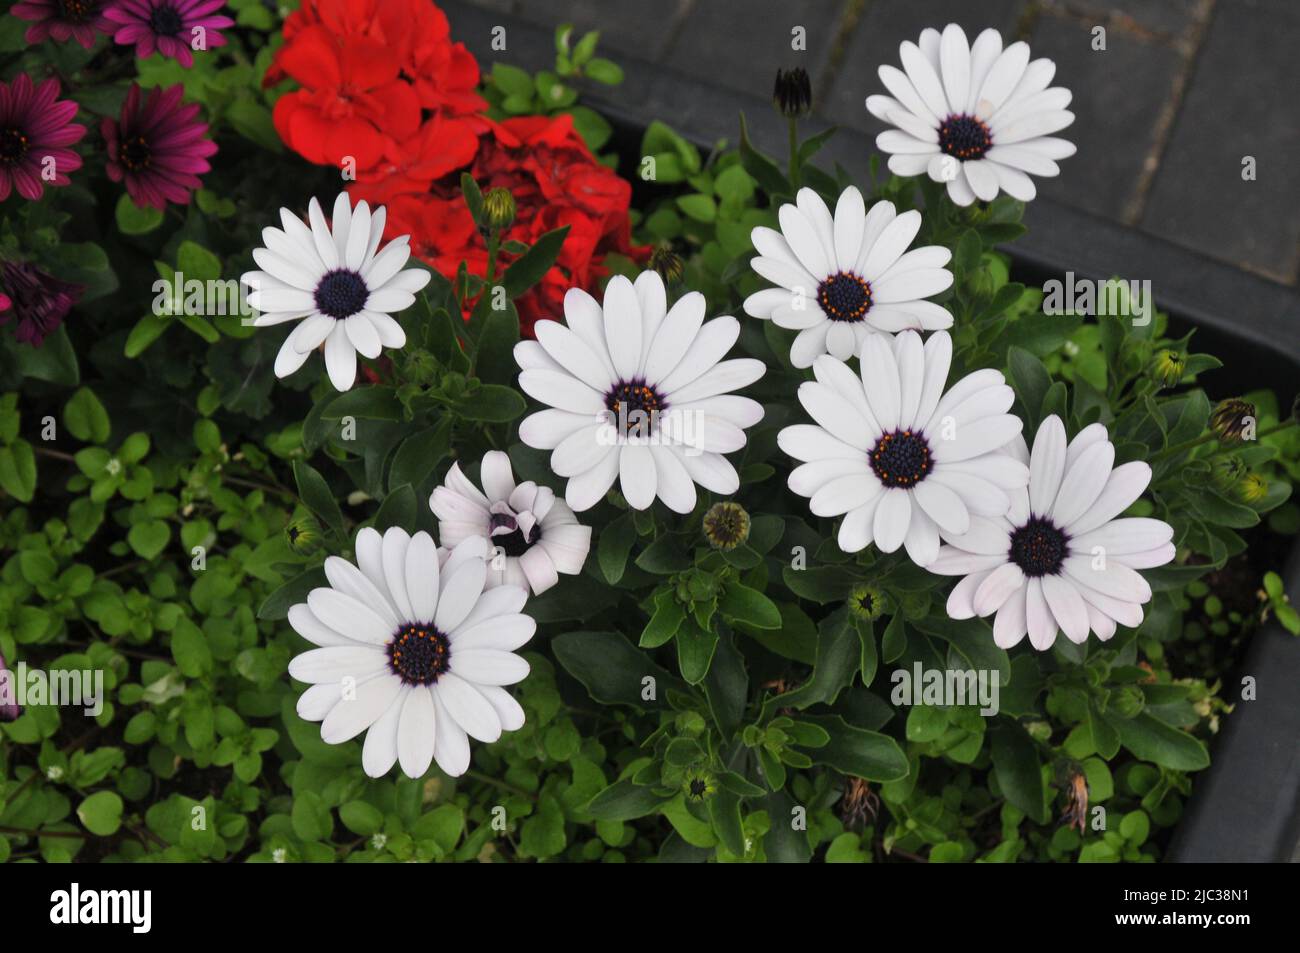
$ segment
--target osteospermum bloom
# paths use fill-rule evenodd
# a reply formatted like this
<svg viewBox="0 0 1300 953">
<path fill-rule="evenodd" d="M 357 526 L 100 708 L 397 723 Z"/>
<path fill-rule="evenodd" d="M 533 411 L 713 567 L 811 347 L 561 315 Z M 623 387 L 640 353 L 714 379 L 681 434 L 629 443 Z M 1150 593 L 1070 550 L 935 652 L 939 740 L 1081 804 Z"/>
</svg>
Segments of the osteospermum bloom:
<svg viewBox="0 0 1300 953">
<path fill-rule="evenodd" d="M 1074 115 L 1066 109 L 1072 97 L 1068 89 L 1050 86 L 1056 65 L 1046 57 L 1030 61 L 1030 47 L 1021 41 L 1004 48 L 998 30 L 986 29 L 970 45 L 961 27 L 950 23 L 941 34 L 933 28 L 923 31 L 918 44 L 906 41 L 899 46 L 903 70 L 883 64 L 878 75 L 892 95 L 872 95 L 865 100 L 869 112 L 897 128 L 880 133 L 876 146 L 890 155 L 889 170 L 905 177 L 927 172 L 935 182 L 946 182 L 949 197 L 958 205 L 968 206 L 977 198 L 991 202 L 1000 190 L 1024 202 L 1035 198 L 1036 188 L 1030 175 L 1055 176 L 1060 171 L 1056 161 L 1075 154 L 1075 145 L 1052 135 L 1073 123 Z"/>
<path fill-rule="evenodd" d="M 306 601 L 290 608 L 288 621 L 299 634 L 319 647 L 297 656 L 289 663 L 290 676 L 311 685 L 298 700 L 297 711 L 305 720 L 322 722 L 321 737 L 328 744 L 344 743 L 367 730 L 361 763 L 369 777 L 383 776 L 396 761 L 410 778 L 422 778 L 433 760 L 450 776 L 463 775 L 470 762 L 469 737 L 489 743 L 524 724 L 524 711 L 503 686 L 521 681 L 529 672 L 528 662 L 513 653 L 535 633 L 534 619 L 520 612 L 527 598 L 526 589 L 506 585 L 485 591 L 487 544 L 481 537 L 468 539 L 449 552 L 438 550 L 427 532 L 411 536 L 396 526 L 382 534 L 368 527 L 358 532 L 355 542 L 357 565 L 339 557 L 328 557 L 324 567 L 330 585 L 312 590 Z"/>
<path fill-rule="evenodd" d="M 723 455 L 745 446 L 745 429 L 761 420 L 764 411 L 756 401 L 729 393 L 761 378 L 765 365 L 754 359 L 722 360 L 739 336 L 739 322 L 727 315 L 705 323 L 705 298 L 698 292 L 687 293 L 668 310 L 662 278 L 648 270 L 633 283 L 621 275 L 609 280 L 602 305 L 581 289 L 569 289 L 564 300 L 566 323 L 543 320 L 533 325 L 537 340 L 520 342 L 515 349 L 521 390 L 550 407 L 523 420 L 519 436 L 528 446 L 552 451 L 551 466 L 556 475 L 567 478 L 566 502 L 579 513 L 595 505 L 618 479 L 623 495 L 634 509 L 647 509 L 658 496 L 673 512 L 688 513 L 696 506 L 696 483 L 718 494 L 733 494 L 739 486 L 739 475 Z"/>
<path fill-rule="evenodd" d="M 944 391 L 953 347 L 946 331 L 932 334 L 923 346 L 916 331 L 903 331 L 892 340 L 880 334 L 867 339 L 860 360 L 860 376 L 832 357 L 822 356 L 812 364 L 817 381 L 802 383 L 797 396 L 816 424 L 785 427 L 777 437 L 782 450 L 803 463 L 788 477 L 791 490 L 808 498 L 814 516 L 844 516 L 837 539 L 844 552 L 858 552 L 873 541 L 882 552 L 894 552 L 902 545 L 915 564 L 927 567 L 939 553 L 940 530 L 954 534 L 968 531 L 972 515 L 1001 516 L 1010 505 L 1009 490 L 1026 485 L 1028 470 L 1023 464 L 997 451 L 1022 430 L 1021 420 L 1007 413 L 1015 398 L 999 371 L 985 368 L 971 373 Z"/>
<path fill-rule="evenodd" d="M 134 45 L 138 57 L 148 57 L 156 51 L 189 67 L 193 64 L 192 49 L 201 51 L 224 45 L 227 40 L 218 30 L 235 25 L 231 18 L 216 13 L 224 6 L 223 0 L 116 0 L 105 9 L 105 16 L 115 25 L 114 42 L 121 45 Z"/>
<path fill-rule="evenodd" d="M 262 270 L 245 273 L 240 280 L 251 288 L 248 303 L 263 313 L 253 321 L 259 328 L 294 320 L 300 322 L 281 347 L 274 366 L 276 376 L 283 378 L 299 369 L 313 350 L 324 344 L 325 363 L 332 384 L 340 392 L 351 388 L 356 376 L 356 354 L 377 359 L 383 347 L 400 348 L 406 343 L 405 332 L 391 315 L 414 304 L 414 294 L 426 285 L 432 275 L 423 269 L 403 269 L 411 253 L 404 235 L 379 248 L 387 216 L 382 206 L 372 212 L 365 200 L 352 207 L 347 193 L 340 193 L 334 202 L 332 222 L 327 224 L 318 201 L 313 197 L 309 204 L 309 227 L 287 209 L 281 207 L 283 230 L 267 226 L 262 234 L 265 247 L 254 250 L 253 257 Z"/>
<path fill-rule="evenodd" d="M 857 354 L 872 331 L 933 330 L 950 328 L 954 320 L 945 308 L 923 299 L 951 287 L 953 276 L 945 267 L 952 253 L 942 246 L 925 246 L 907 252 L 921 225 L 921 214 L 913 209 L 898 215 L 891 201 L 877 202 L 868 213 L 859 190 L 851 186 L 841 194 L 833 217 L 816 191 L 800 189 L 796 205 L 786 204 L 779 209 L 780 232 L 760 225 L 750 233 L 759 255 L 750 263 L 754 271 L 781 287 L 756 292 L 747 298 L 743 307 L 749 315 L 798 331 L 789 356 L 796 367 L 809 367 L 820 353 L 846 360 Z"/>
<path fill-rule="evenodd" d="M 1086 426 L 1068 445 L 1062 421 L 1053 414 L 1040 424 L 1031 454 L 1021 436 L 1012 441 L 1009 458 L 1029 465 L 1029 486 L 1011 491 L 1012 505 L 1004 517 L 973 518 L 967 533 L 945 535 L 946 544 L 929 568 L 934 573 L 964 576 L 948 598 L 947 613 L 957 619 L 996 614 L 992 632 L 997 645 L 1008 649 L 1027 636 L 1036 650 L 1051 648 L 1060 628 L 1072 642 L 1083 643 L 1091 630 L 1103 641 L 1113 637 L 1118 624 L 1136 627 L 1143 619 L 1142 605 L 1151 599 L 1151 587 L 1137 570 L 1168 564 L 1175 556 L 1172 526 L 1152 518 L 1117 518 L 1146 490 L 1152 471 L 1146 462 L 1134 461 L 1113 468 L 1115 451 L 1102 424 Z"/>
<path fill-rule="evenodd" d="M 60 43 L 74 37 L 83 48 L 90 49 L 99 34 L 111 33 L 115 26 L 105 15 L 105 10 L 112 0 L 20 0 L 9 9 L 13 15 L 33 24 L 26 29 L 25 39 L 28 44 L 39 43 L 49 37 Z"/>
<path fill-rule="evenodd" d="M 107 145 L 107 174 L 113 182 L 124 181 L 129 195 L 137 206 L 165 209 L 167 203 L 188 204 L 193 191 L 202 185 L 198 176 L 210 170 L 207 159 L 217 151 L 216 144 L 205 137 L 209 127 L 199 119 L 199 104 L 182 104 L 184 88 L 180 83 L 168 88 L 155 87 L 144 98 L 139 84 L 132 84 L 124 102 L 119 121 L 105 118 L 100 126 Z"/>
<path fill-rule="evenodd" d="M 46 336 L 57 329 L 81 295 L 84 286 L 63 281 L 52 276 L 30 263 L 6 261 L 0 269 L 0 325 L 6 325 L 12 320 L 18 322 L 14 334 L 16 340 L 39 348 Z"/>
<path fill-rule="evenodd" d="M 82 161 L 79 155 L 68 147 L 81 139 L 86 131 L 86 127 L 71 122 L 77 111 L 77 102 L 58 99 L 60 87 L 58 79 L 50 78 L 36 86 L 26 74 L 20 74 L 10 83 L 0 83 L 0 201 L 7 199 L 14 188 L 26 199 L 37 200 L 42 196 L 45 184 L 64 186 L 69 184 L 69 173 L 81 167 Z"/>
<path fill-rule="evenodd" d="M 558 583 L 560 574 L 580 574 L 590 548 L 591 528 L 579 524 L 572 510 L 547 487 L 528 481 L 516 485 L 507 453 L 492 450 L 484 455 L 481 466 L 482 491 L 464 476 L 456 462 L 451 467 L 444 485 L 434 490 L 428 503 L 439 520 L 439 538 L 444 546 L 454 546 L 471 537 L 482 535 L 493 549 L 486 586 L 513 585 L 529 587 L 534 594 L 540 594 Z"/>
</svg>

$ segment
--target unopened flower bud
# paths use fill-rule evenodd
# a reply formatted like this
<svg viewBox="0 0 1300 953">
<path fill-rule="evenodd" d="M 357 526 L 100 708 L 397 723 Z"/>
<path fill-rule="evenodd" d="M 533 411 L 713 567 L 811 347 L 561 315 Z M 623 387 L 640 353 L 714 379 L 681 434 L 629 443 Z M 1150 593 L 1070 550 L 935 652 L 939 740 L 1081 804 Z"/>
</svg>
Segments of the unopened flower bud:
<svg viewBox="0 0 1300 953">
<path fill-rule="evenodd" d="M 743 544 L 748 538 L 750 530 L 750 519 L 748 513 L 737 503 L 727 501 L 716 503 L 707 511 L 703 519 L 703 531 L 711 546 L 716 549 L 726 551 L 732 550 Z"/>
<path fill-rule="evenodd" d="M 777 70 L 773 94 L 774 107 L 787 119 L 801 118 L 811 113 L 812 95 L 810 78 L 805 69 L 800 67 L 790 70 Z"/>
<path fill-rule="evenodd" d="M 656 247 L 652 253 L 648 263 L 650 269 L 656 272 L 666 285 L 671 285 L 682 277 L 684 266 L 682 259 L 673 251 L 671 247 L 665 244 Z"/>
<path fill-rule="evenodd" d="M 1157 354 L 1152 364 L 1151 373 L 1158 386 L 1162 388 L 1168 388 L 1176 386 L 1181 380 L 1186 370 L 1186 361 L 1184 355 L 1172 350 L 1163 350 Z"/>
<path fill-rule="evenodd" d="M 1211 415 L 1210 426 L 1222 442 L 1239 442 L 1244 439 L 1253 438 L 1256 421 L 1256 408 L 1252 403 L 1238 398 L 1232 398 L 1218 402 Z"/>
<path fill-rule="evenodd" d="M 1269 486 L 1267 480 L 1259 474 L 1253 472 L 1247 474 L 1237 484 L 1235 488 L 1237 496 L 1243 503 L 1252 504 L 1262 501 L 1268 494 Z"/>
<path fill-rule="evenodd" d="M 484 209 L 487 225 L 492 228 L 500 230 L 506 229 L 513 223 L 516 212 L 516 205 L 513 196 L 508 189 L 501 187 L 494 187 L 484 197 Z"/>
</svg>

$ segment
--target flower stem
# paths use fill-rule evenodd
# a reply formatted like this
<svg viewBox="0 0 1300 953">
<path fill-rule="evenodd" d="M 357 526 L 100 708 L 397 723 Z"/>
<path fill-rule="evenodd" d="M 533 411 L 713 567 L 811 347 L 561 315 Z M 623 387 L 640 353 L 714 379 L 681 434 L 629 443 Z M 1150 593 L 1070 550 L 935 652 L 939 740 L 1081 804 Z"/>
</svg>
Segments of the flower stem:
<svg viewBox="0 0 1300 953">
<path fill-rule="evenodd" d="M 789 164 L 789 176 L 793 193 L 797 194 L 800 187 L 800 175 L 799 146 L 797 128 L 797 119 L 791 117 L 788 121 L 789 149 L 790 153 Z"/>
</svg>

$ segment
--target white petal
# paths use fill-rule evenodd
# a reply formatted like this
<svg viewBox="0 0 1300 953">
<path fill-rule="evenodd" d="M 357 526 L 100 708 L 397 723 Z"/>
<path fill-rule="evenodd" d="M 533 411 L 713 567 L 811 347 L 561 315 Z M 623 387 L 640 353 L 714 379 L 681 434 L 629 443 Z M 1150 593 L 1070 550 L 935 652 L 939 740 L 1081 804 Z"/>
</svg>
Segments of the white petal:
<svg viewBox="0 0 1300 953">
<path fill-rule="evenodd" d="M 1058 626 L 1073 643 L 1080 644 L 1086 640 L 1089 630 L 1088 614 L 1086 604 L 1078 591 L 1069 581 L 1058 575 L 1046 575 L 1041 578 L 1043 595 Z"/>
<path fill-rule="evenodd" d="M 356 352 L 348 337 L 343 322 L 337 322 L 325 340 L 325 360 L 330 380 L 337 391 L 349 390 L 355 380 L 356 370 Z"/>
<path fill-rule="evenodd" d="M 633 509 L 642 510 L 647 509 L 653 502 L 656 493 L 657 481 L 656 469 L 648 447 L 635 445 L 629 445 L 620 449 L 620 484 L 621 490 L 628 503 Z"/>
<path fill-rule="evenodd" d="M 463 565 L 444 573 L 442 590 L 439 595 L 434 624 L 439 631 L 445 633 L 454 630 L 469 614 L 483 591 L 487 569 L 485 561 L 471 558 Z"/>
<path fill-rule="evenodd" d="M 431 691 L 425 687 L 415 687 L 408 694 L 403 703 L 397 730 L 397 755 L 403 773 L 412 778 L 422 778 L 427 771 L 434 756 L 439 721 Z"/>
<path fill-rule="evenodd" d="M 909 492 L 899 489 L 890 489 L 885 492 L 876 508 L 873 524 L 873 534 L 876 544 L 882 552 L 891 553 L 897 550 L 905 538 L 912 517 L 912 507 Z"/>
<path fill-rule="evenodd" d="M 1063 479 L 1066 451 L 1066 436 L 1064 427 L 1059 417 L 1051 415 L 1040 424 L 1031 452 L 1029 493 L 1032 513 L 1045 516 L 1051 511 Z"/>
<path fill-rule="evenodd" d="M 451 671 L 440 677 L 435 690 L 444 707 L 469 736 L 482 742 L 489 743 L 496 741 L 501 735 L 502 727 L 495 710 L 485 697 L 473 686 Z"/>
<path fill-rule="evenodd" d="M 516 683 L 526 677 L 530 669 L 528 662 L 516 654 L 490 649 L 465 649 L 451 654 L 451 670 L 461 677 L 476 684 L 491 685 L 507 685 Z"/>
<path fill-rule="evenodd" d="M 382 676 L 362 682 L 355 687 L 355 697 L 345 697 L 333 707 L 322 722 L 321 731 L 322 740 L 329 744 L 340 744 L 355 737 L 375 723 L 396 699 L 402 687 L 402 681 L 397 676 Z"/>
</svg>

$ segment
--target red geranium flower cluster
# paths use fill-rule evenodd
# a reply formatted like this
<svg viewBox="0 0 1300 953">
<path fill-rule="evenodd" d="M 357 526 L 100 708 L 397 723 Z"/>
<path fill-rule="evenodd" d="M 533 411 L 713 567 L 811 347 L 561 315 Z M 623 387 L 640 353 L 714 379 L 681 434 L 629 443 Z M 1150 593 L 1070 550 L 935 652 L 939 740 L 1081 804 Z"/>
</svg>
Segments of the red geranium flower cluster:
<svg viewBox="0 0 1300 953">
<path fill-rule="evenodd" d="M 523 330 L 528 333 L 536 319 L 561 315 L 563 294 L 571 285 L 593 289 L 607 272 L 602 259 L 611 250 L 640 259 L 646 250 L 630 245 L 630 184 L 595 159 L 566 115 L 513 118 L 498 123 L 486 116 L 487 102 L 478 94 L 479 64 L 462 44 L 452 42 L 447 17 L 429 0 L 307 0 L 285 22 L 285 43 L 266 77 L 269 84 L 289 76 L 302 87 L 280 98 L 274 110 L 275 126 L 287 146 L 314 163 L 333 165 L 356 177 L 347 188 L 354 198 L 388 206 L 388 235 L 410 234 L 413 252 L 450 279 L 464 261 L 471 273 L 485 276 L 488 253 L 460 194 L 459 174 L 467 170 L 485 191 L 498 186 L 511 190 L 517 204 L 516 220 L 503 237 L 531 244 L 546 232 L 565 225 L 571 227 L 556 263 L 536 288 L 518 302 Z"/>
</svg>

